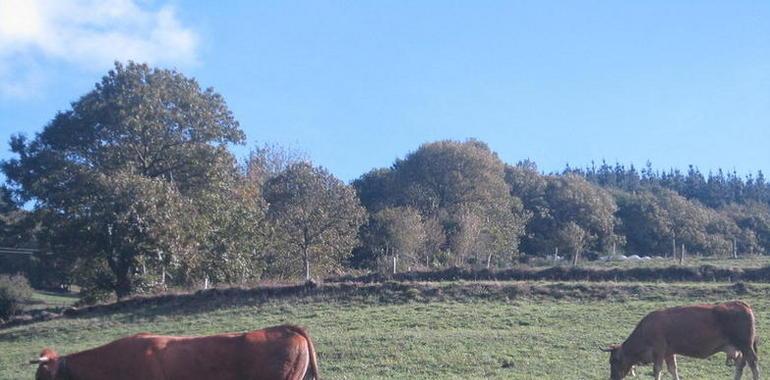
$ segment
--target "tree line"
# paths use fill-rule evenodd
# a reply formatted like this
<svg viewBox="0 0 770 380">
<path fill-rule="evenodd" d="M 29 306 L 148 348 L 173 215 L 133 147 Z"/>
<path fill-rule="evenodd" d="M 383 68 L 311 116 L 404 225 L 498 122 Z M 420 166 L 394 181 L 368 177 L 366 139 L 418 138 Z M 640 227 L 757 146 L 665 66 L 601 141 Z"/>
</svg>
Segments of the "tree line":
<svg viewBox="0 0 770 380">
<path fill-rule="evenodd" d="M 698 170 L 654 172 L 649 164 L 640 172 L 617 164 L 544 174 L 530 160 L 507 165 L 481 140 L 428 142 L 386 168 L 372 169 L 348 185 L 295 151 L 268 145 L 256 148 L 240 163 L 228 148 L 245 142 L 245 136 L 222 96 L 178 72 L 130 62 L 116 65 L 93 89 L 59 113 L 32 139 L 19 134 L 9 141 L 14 157 L 0 164 L 8 182 L 0 190 L 0 246 L 34 246 L 39 252 L 26 270 L 34 285 L 45 286 L 75 283 L 91 294 L 115 293 L 118 297 L 175 286 L 189 286 L 204 283 L 243 283 L 263 279 L 317 278 L 357 269 L 399 271 L 457 266 L 501 268 L 534 258 L 560 254 L 577 264 L 581 259 L 614 252 L 668 256 L 681 255 L 683 251 L 708 255 L 765 254 L 770 247 L 770 187 L 761 173 L 741 179 L 736 173 L 702 175 Z M 6 261 L 3 270 L 17 269 Z"/>
</svg>

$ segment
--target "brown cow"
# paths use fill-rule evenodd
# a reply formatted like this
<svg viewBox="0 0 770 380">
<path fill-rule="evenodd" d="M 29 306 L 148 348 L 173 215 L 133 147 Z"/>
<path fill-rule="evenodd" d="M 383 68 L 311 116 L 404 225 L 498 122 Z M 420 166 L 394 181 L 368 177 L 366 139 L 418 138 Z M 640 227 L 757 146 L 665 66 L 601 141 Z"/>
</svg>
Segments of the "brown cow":
<svg viewBox="0 0 770 380">
<path fill-rule="evenodd" d="M 297 326 L 283 325 L 245 333 L 224 334 L 200 337 L 183 337 L 142 334 L 125 337 L 96 348 L 64 356 L 60 356 L 50 349 L 43 350 L 38 359 L 31 361 L 31 364 L 39 364 L 35 380 L 101 380 L 105 379 L 122 380 L 197 380 L 210 379 L 233 380 L 289 380 L 318 379 L 316 356 L 313 344 L 305 330 Z"/>
<path fill-rule="evenodd" d="M 678 307 L 654 311 L 642 319 L 625 342 L 618 345 L 613 345 L 603 351 L 610 352 L 611 380 L 619 380 L 628 375 L 634 365 L 652 363 L 655 380 L 661 379 L 661 372 L 664 360 L 675 380 L 679 380 L 676 364 L 676 355 L 682 355 L 698 358 L 706 358 L 718 352 L 726 352 L 729 359 L 735 359 L 735 380 L 740 379 L 746 363 L 751 368 L 754 380 L 759 380 L 759 370 L 757 364 L 757 342 L 755 334 L 755 321 L 753 311 L 749 305 L 740 301 L 734 301 L 721 304 Z"/>
</svg>

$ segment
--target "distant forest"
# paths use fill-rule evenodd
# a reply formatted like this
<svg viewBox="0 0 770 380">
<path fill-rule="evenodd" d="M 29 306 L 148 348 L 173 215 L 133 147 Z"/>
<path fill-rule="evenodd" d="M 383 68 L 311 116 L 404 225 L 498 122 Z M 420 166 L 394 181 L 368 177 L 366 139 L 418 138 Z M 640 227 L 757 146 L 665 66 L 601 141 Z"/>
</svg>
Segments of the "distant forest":
<svg viewBox="0 0 770 380">
<path fill-rule="evenodd" d="M 685 254 L 726 257 L 767 254 L 770 247 L 770 186 L 761 172 L 743 177 L 731 172 L 702 173 L 693 165 L 684 173 L 677 170 L 655 171 L 649 163 L 642 169 L 606 164 L 544 175 L 532 161 L 505 164 L 485 143 L 477 140 L 429 142 L 385 168 L 372 169 L 348 185 L 297 152 L 270 145 L 255 148 L 244 162 L 239 162 L 228 147 L 247 140 L 222 96 L 177 72 L 134 63 L 118 64 L 93 89 L 51 120 L 34 138 L 18 135 L 9 143 L 15 157 L 1 163 L 7 182 L 0 190 L 0 247 L 24 247 L 38 250 L 31 260 L 8 255 L 0 257 L 2 272 L 24 272 L 36 286 L 80 285 L 84 296 L 96 301 L 114 292 L 118 297 L 172 287 L 243 283 L 265 279 L 311 279 L 358 270 L 382 271 L 431 270 L 449 267 L 503 268 L 558 255 L 578 266 L 582 260 L 615 254 L 673 257 Z"/>
</svg>

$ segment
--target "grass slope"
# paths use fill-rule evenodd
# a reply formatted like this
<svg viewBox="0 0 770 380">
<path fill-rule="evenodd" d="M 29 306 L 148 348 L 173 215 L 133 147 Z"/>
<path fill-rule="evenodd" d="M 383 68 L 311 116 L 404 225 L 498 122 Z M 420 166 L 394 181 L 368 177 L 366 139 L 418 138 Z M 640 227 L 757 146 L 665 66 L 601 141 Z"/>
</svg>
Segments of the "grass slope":
<svg viewBox="0 0 770 380">
<path fill-rule="evenodd" d="M 455 283 L 442 285 L 444 289 L 430 294 L 455 294 L 459 296 L 423 297 L 425 290 L 401 289 L 406 298 L 392 292 L 358 297 L 288 297 L 265 302 L 242 295 L 236 298 L 198 297 L 191 301 L 167 302 L 85 313 L 75 318 L 60 319 L 0 330 L 0 379 L 33 379 L 34 368 L 24 364 L 44 346 L 50 346 L 62 353 L 69 353 L 105 343 L 115 338 L 144 331 L 166 334 L 192 335 L 248 330 L 283 323 L 294 323 L 307 326 L 315 342 L 323 379 L 606 379 L 608 375 L 607 355 L 597 350 L 600 345 L 622 341 L 645 314 L 660 307 L 701 302 L 716 302 L 733 297 L 735 286 L 726 284 L 603 284 L 540 284 L 541 288 L 568 289 L 562 293 L 537 294 L 533 292 L 510 298 L 498 296 L 479 297 L 479 289 L 492 293 L 505 290 L 510 284 Z M 731 379 L 732 369 L 724 366 L 723 354 L 707 360 L 680 359 L 680 375 L 690 379 Z M 770 289 L 767 285 L 754 285 L 741 298 L 752 304 L 757 314 L 760 335 L 770 331 L 768 310 Z M 606 299 L 578 296 L 582 293 L 599 293 L 603 290 L 610 294 Z M 760 363 L 770 363 L 769 351 L 760 346 Z M 652 372 L 648 366 L 639 371 L 644 378 Z"/>
</svg>

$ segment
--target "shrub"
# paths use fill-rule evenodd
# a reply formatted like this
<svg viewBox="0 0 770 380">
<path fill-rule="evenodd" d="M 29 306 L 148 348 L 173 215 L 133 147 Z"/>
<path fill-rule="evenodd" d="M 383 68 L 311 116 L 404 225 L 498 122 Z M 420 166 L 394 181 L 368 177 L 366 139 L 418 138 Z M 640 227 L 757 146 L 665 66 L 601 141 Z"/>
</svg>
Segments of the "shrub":
<svg viewBox="0 0 770 380">
<path fill-rule="evenodd" d="M 32 298 L 33 291 L 29 284 L 27 278 L 22 275 L 0 275 L 0 320 L 7 320 L 11 317 L 18 314 L 22 311 L 23 305 Z"/>
<path fill-rule="evenodd" d="M 114 295 L 112 290 L 109 290 L 102 287 L 87 287 L 81 289 L 80 294 L 80 299 L 73 306 L 78 307 L 92 305 L 109 301 L 114 299 Z"/>
</svg>

